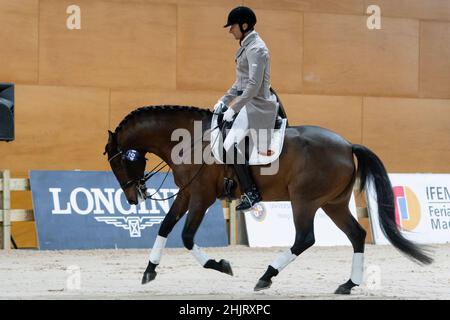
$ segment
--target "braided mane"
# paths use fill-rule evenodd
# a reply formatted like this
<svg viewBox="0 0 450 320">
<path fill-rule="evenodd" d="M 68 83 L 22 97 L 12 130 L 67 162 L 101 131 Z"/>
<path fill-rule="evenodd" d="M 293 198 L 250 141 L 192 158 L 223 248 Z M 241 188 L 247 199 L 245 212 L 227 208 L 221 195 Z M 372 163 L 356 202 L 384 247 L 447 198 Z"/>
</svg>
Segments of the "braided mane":
<svg viewBox="0 0 450 320">
<path fill-rule="evenodd" d="M 146 106 L 138 108 L 129 113 L 119 124 L 114 132 L 117 133 L 122 130 L 125 125 L 131 120 L 139 116 L 155 112 L 163 112 L 170 113 L 168 112 L 186 111 L 199 114 L 203 116 L 208 116 L 212 115 L 212 111 L 205 109 L 191 106 L 169 105 L 160 105 L 156 106 Z"/>
</svg>

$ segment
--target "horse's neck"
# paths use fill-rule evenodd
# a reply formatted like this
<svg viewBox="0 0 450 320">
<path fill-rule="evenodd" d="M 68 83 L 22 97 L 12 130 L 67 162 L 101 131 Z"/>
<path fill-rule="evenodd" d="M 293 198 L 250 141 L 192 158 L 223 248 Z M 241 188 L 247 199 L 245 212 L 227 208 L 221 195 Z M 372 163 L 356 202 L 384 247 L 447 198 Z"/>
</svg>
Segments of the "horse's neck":
<svg viewBox="0 0 450 320">
<path fill-rule="evenodd" d="M 191 143 L 197 142 L 201 140 L 205 131 L 210 128 L 211 117 L 199 118 L 198 117 L 179 119 L 164 117 L 160 119 L 154 119 L 154 126 L 151 126 L 141 132 L 146 137 L 147 145 L 147 151 L 156 155 L 170 165 L 173 169 L 174 165 L 172 158 L 172 149 L 177 145 L 185 141 L 183 139 L 189 138 Z"/>
</svg>

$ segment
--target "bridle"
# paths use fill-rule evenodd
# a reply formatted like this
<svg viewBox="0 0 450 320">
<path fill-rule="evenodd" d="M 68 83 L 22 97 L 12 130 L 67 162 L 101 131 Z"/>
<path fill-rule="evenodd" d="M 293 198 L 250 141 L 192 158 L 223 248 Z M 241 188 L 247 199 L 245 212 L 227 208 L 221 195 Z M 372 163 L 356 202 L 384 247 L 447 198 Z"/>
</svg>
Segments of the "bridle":
<svg viewBox="0 0 450 320">
<path fill-rule="evenodd" d="M 145 187 L 146 180 L 147 181 L 157 173 L 159 172 L 168 165 L 166 163 L 163 167 L 158 167 L 165 162 L 163 161 L 162 161 L 156 165 L 151 171 L 145 174 L 142 178 L 138 178 L 130 179 L 124 183 L 120 183 L 121 188 L 126 188 L 133 184 L 136 184 L 138 188 L 138 191 L 141 192 L 144 190 L 143 195 L 142 195 L 144 199 L 148 196 L 145 194 L 146 185 Z M 108 162 L 111 163 L 111 161 L 115 158 L 119 156 L 124 156 L 124 154 L 122 150 L 118 150 L 118 152 L 112 156 L 108 158 Z M 158 188 L 158 192 L 159 190 L 161 188 Z M 143 158 L 146 160 L 148 159 Z"/>
<path fill-rule="evenodd" d="M 121 188 L 123 189 L 127 188 L 133 184 L 136 184 L 136 188 L 139 195 L 143 200 L 150 199 L 156 201 L 164 201 L 176 197 L 179 193 L 185 189 L 195 180 L 206 163 L 204 161 L 196 173 L 187 184 L 180 188 L 177 193 L 165 198 L 153 198 L 154 195 L 159 192 L 171 171 L 170 167 L 167 163 L 160 167 L 165 161 L 161 160 L 150 172 L 144 174 L 142 178 L 137 178 L 131 179 L 123 183 L 120 183 Z M 149 195 L 146 191 L 147 190 L 146 183 L 147 181 L 163 169 L 169 166 L 169 170 L 167 171 L 160 185 L 153 194 Z M 112 156 L 107 159 L 110 164 L 112 160 L 119 156 L 124 157 L 124 152 L 118 148 L 118 151 Z M 218 128 L 222 129 L 221 128 L 225 121 L 223 121 L 215 127 L 210 130 L 212 131 Z M 191 151 L 194 147 L 196 142 L 199 141 L 194 141 L 191 146 Z M 143 158 L 147 160 L 144 156 L 138 155 L 138 159 Z M 212 143 L 215 144 L 216 140 Z"/>
<path fill-rule="evenodd" d="M 122 151 L 118 151 L 116 154 L 109 158 L 108 157 L 108 162 L 111 163 L 111 159 L 112 160 L 118 156 L 123 154 L 123 153 Z"/>
</svg>

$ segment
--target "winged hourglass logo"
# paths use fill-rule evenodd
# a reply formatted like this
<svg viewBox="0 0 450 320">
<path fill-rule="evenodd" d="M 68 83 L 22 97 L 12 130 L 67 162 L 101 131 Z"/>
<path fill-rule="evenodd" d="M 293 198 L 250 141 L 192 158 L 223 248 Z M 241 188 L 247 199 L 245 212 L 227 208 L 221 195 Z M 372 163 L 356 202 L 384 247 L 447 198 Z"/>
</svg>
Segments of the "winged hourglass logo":
<svg viewBox="0 0 450 320">
<path fill-rule="evenodd" d="M 150 216 L 140 217 L 121 217 L 115 216 L 117 217 L 94 217 L 97 221 L 123 228 L 124 229 L 129 231 L 130 237 L 134 238 L 137 237 L 141 237 L 141 231 L 148 227 L 161 223 L 164 218 L 163 216 L 156 216 L 148 217 Z"/>
</svg>

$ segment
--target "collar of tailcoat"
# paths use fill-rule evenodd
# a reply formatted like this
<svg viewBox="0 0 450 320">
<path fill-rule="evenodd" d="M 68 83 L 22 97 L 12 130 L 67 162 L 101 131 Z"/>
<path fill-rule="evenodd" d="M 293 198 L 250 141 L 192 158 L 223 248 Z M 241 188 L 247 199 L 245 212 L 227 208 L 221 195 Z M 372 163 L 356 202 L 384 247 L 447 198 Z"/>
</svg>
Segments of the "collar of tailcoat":
<svg viewBox="0 0 450 320">
<path fill-rule="evenodd" d="M 258 34 L 254 29 L 252 32 L 251 32 L 247 35 L 244 38 L 241 42 L 241 47 L 245 47 L 246 46 L 254 40 Z"/>
</svg>

